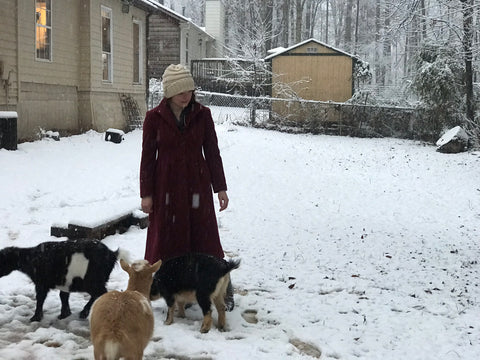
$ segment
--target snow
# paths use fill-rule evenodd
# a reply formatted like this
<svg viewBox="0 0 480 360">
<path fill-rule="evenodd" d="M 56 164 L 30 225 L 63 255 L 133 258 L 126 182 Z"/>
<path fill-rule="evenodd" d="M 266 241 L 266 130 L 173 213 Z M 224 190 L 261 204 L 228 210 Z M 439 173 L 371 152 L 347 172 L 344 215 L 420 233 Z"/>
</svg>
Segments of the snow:
<svg viewBox="0 0 480 360">
<path fill-rule="evenodd" d="M 0 119 L 7 119 L 14 118 L 18 118 L 18 116 L 17 112 L 13 111 L 0 111 Z"/>
<path fill-rule="evenodd" d="M 477 359 L 480 355 L 479 235 L 480 231 L 480 152 L 446 155 L 436 152 L 434 146 L 398 139 L 364 139 L 330 136 L 297 135 L 235 126 L 212 108 L 217 121 L 217 132 L 229 188 L 230 205 L 226 211 L 217 214 L 222 242 L 227 256 L 242 259 L 240 268 L 232 272 L 237 307 L 227 315 L 227 332 L 219 332 L 214 326 L 208 334 L 200 334 L 201 312 L 197 304 L 187 310 L 185 319 L 175 318 L 174 324 L 165 326 L 166 306 L 162 299 L 152 303 L 156 321 L 154 336 L 146 350 L 144 359 L 311 359 L 319 356 L 323 359 Z M 128 133 L 120 144 L 104 141 L 104 134 L 92 132 L 55 141 L 43 140 L 19 145 L 17 151 L 0 150 L 0 247 L 14 246 L 25 247 L 57 239 L 50 236 L 50 228 L 53 224 L 113 217 L 125 209 L 139 206 L 138 174 L 141 145 L 141 130 Z M 23 273 L 15 272 L 0 279 L 0 359 L 93 359 L 88 322 L 78 316 L 89 295 L 76 293 L 70 295 L 71 317 L 57 320 L 60 310 L 58 291 L 50 291 L 44 306 L 44 319 L 40 322 L 29 323 L 35 308 L 35 293 L 33 283 Z M 109 236 L 103 240 L 111 249 L 127 249 L 132 259 L 143 258 L 146 230 L 132 227 L 126 233 Z M 128 275 L 116 266 L 107 285 L 109 289 L 125 289 Z"/>
<path fill-rule="evenodd" d="M 115 133 L 120 135 L 124 135 L 125 134 L 123 130 L 112 128 L 110 128 L 105 131 L 108 133 Z"/>
<path fill-rule="evenodd" d="M 302 46 L 310 42 L 314 42 L 320 45 L 342 54 L 349 57 L 355 58 L 355 56 L 344 51 L 313 38 L 310 38 L 298 43 L 291 46 L 282 50 L 276 51 L 265 57 L 264 60 L 269 60 L 272 58 L 284 53 L 289 52 L 289 51 Z"/>
<path fill-rule="evenodd" d="M 466 132 L 460 126 L 456 126 L 446 131 L 436 143 L 437 146 L 441 146 L 449 142 L 453 139 L 457 139 L 462 140 L 466 142 L 468 141 L 468 136 Z"/>
</svg>

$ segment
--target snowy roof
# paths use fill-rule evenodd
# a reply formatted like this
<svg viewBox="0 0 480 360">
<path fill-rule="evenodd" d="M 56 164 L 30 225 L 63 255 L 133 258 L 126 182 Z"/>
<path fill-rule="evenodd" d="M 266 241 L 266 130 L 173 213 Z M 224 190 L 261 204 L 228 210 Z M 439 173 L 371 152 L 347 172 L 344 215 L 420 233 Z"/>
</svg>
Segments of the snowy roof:
<svg viewBox="0 0 480 360">
<path fill-rule="evenodd" d="M 196 60 L 194 61 L 203 61 L 201 62 L 208 61 L 226 61 L 245 62 L 251 62 L 257 60 L 261 62 L 265 60 L 261 59 L 250 59 L 231 57 L 214 57 L 210 58 L 204 58 Z"/>
<path fill-rule="evenodd" d="M 0 119 L 7 119 L 14 118 L 18 118 L 18 116 L 17 112 L 13 111 L 0 111 Z"/>
<path fill-rule="evenodd" d="M 278 48 L 274 48 L 267 51 L 267 53 L 272 54 L 276 54 L 274 53 L 280 52 L 286 50 L 286 48 L 282 47 L 276 47 Z"/>
<path fill-rule="evenodd" d="M 204 27 L 200 27 L 193 22 L 191 18 L 188 18 L 178 13 L 166 6 L 157 2 L 156 0 L 137 0 L 137 4 L 144 4 L 147 8 L 164 12 L 182 22 L 185 22 L 190 24 L 204 34 L 213 39 L 215 38 L 206 32 Z"/>
<path fill-rule="evenodd" d="M 282 50 L 276 52 L 264 58 L 266 60 L 268 60 L 272 58 L 304 45 L 310 42 L 314 42 L 320 45 L 342 54 L 349 57 L 354 58 L 358 58 L 356 56 L 336 48 L 313 38 L 311 38 L 304 41 L 291 46 Z"/>
</svg>

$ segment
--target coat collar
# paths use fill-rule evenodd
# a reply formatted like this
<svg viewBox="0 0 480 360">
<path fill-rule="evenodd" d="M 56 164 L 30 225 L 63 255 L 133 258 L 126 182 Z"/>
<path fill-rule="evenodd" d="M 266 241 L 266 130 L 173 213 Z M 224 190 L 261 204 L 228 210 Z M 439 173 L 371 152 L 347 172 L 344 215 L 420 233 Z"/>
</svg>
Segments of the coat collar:
<svg viewBox="0 0 480 360">
<path fill-rule="evenodd" d="M 155 108 L 155 112 L 160 116 L 160 118 L 167 122 L 169 125 L 178 129 L 175 117 L 173 113 L 168 104 L 168 100 L 165 98 L 163 98 L 159 105 Z M 185 121 L 186 125 L 186 128 L 188 128 L 190 122 L 195 116 L 199 112 L 202 105 L 196 101 L 193 101 L 189 106 L 190 108 L 186 115 Z"/>
</svg>

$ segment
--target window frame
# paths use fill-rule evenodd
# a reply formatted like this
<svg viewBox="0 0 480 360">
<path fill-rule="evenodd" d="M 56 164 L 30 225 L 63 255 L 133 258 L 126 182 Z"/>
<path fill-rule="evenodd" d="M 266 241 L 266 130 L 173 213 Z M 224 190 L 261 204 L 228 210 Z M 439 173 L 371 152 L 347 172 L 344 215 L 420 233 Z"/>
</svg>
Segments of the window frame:
<svg viewBox="0 0 480 360">
<path fill-rule="evenodd" d="M 189 63 L 189 34 L 188 31 L 185 35 L 185 62 L 187 65 L 188 67 Z"/>
<path fill-rule="evenodd" d="M 132 66 L 133 72 L 133 84 L 138 85 L 143 83 L 143 40 L 142 42 L 143 36 L 143 27 L 141 21 L 133 18 L 132 26 L 133 44 L 132 42 L 133 56 L 133 62 Z M 138 26 L 138 37 L 135 36 L 135 26 Z M 136 40 L 138 44 L 138 54 L 136 54 L 136 44 Z M 136 78 L 136 72 L 138 72 L 138 78 Z M 136 60 L 138 62 L 136 65 Z"/>
<path fill-rule="evenodd" d="M 53 9 L 53 0 L 35 0 L 35 12 L 34 16 L 35 30 L 35 61 L 52 62 L 53 60 Z M 39 54 L 40 48 L 38 47 L 39 43 L 39 29 L 46 29 L 44 30 L 48 35 L 47 37 L 49 41 L 47 44 L 48 53 L 48 57 L 40 57 Z M 38 21 L 38 13 L 37 9 L 39 9 L 38 3 L 45 2 L 45 14 L 46 12 L 45 24 L 40 24 Z"/>
<path fill-rule="evenodd" d="M 113 83 L 113 12 L 111 8 L 101 5 L 101 47 L 102 55 L 101 59 L 102 69 L 102 83 Z M 109 42 L 109 52 L 104 50 L 104 30 L 103 26 L 104 18 L 110 19 L 109 20 L 108 38 Z M 107 63 L 107 78 L 105 78 L 105 61 L 104 57 L 106 56 Z"/>
</svg>

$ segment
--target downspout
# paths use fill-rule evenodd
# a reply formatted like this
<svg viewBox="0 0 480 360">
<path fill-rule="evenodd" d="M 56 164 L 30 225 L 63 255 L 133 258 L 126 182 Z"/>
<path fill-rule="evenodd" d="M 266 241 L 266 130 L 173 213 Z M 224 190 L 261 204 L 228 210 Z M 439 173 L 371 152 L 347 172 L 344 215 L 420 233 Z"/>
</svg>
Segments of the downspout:
<svg viewBox="0 0 480 360">
<path fill-rule="evenodd" d="M 17 45 L 16 52 L 16 72 L 17 94 L 16 109 L 18 112 L 18 107 L 21 100 L 20 97 L 21 86 L 20 75 L 20 68 L 19 57 L 20 59 L 19 51 L 20 53 L 19 46 L 20 42 L 19 27 L 19 10 L 18 1 L 20 1 L 21 0 L 17 0 L 16 3 L 16 37 L 17 37 L 16 41 Z"/>
<path fill-rule="evenodd" d="M 145 33 L 146 37 L 145 56 L 145 61 L 146 65 L 145 67 L 145 71 L 146 77 L 145 75 L 146 82 L 145 80 L 146 92 L 146 99 L 145 97 L 147 111 L 150 109 L 148 108 L 150 95 L 149 89 L 150 77 L 149 56 L 149 20 L 152 13 L 150 10 L 147 14 L 146 19 L 146 26 Z"/>
<path fill-rule="evenodd" d="M 10 69 L 8 73 L 7 79 L 2 79 L 4 90 L 5 88 L 6 100 L 6 106 L 7 112 L 9 109 L 9 101 L 10 87 L 12 84 L 10 80 L 11 74 L 11 73 L 15 71 L 12 69 Z"/>
</svg>

